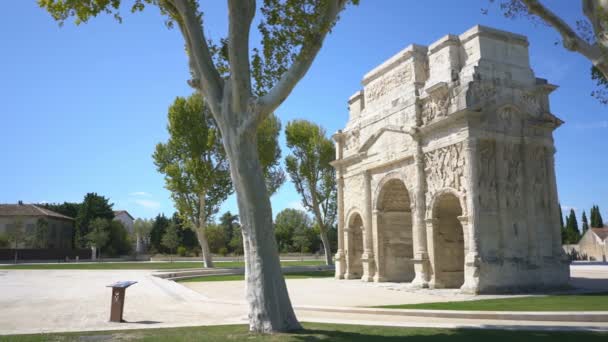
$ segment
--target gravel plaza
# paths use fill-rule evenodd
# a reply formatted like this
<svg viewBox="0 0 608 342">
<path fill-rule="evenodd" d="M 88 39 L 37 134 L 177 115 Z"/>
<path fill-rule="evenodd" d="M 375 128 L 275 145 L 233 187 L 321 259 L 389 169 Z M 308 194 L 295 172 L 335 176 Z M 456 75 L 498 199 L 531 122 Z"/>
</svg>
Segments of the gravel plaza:
<svg viewBox="0 0 608 342">
<path fill-rule="evenodd" d="M 154 328 L 167 327 L 230 324 L 247 324 L 247 319 L 243 281 L 178 283 L 153 276 L 151 270 L 1 270 L 0 278 L 0 334 Z M 342 308 L 414 303 L 452 301 L 504 297 L 500 296 L 477 296 L 460 293 L 456 290 L 412 290 L 404 284 L 390 283 L 365 283 L 357 280 L 349 281 L 336 281 L 332 278 L 287 279 L 289 291 L 298 316 L 303 321 L 314 322 L 367 324 L 401 326 L 440 327 L 501 327 L 517 325 L 554 329 L 564 328 L 564 322 L 522 322 L 514 320 L 485 320 L 385 315 L 356 312 L 333 312 L 321 309 L 329 307 Z M 572 285 L 582 289 L 599 290 L 608 288 L 608 265 L 572 265 Z M 120 280 L 133 280 L 139 282 L 127 290 L 123 324 L 109 323 L 110 289 L 105 286 Z M 592 323 L 593 329 L 608 329 L 608 322 Z M 567 323 L 568 328 L 584 327 L 589 328 L 589 323 Z"/>
</svg>

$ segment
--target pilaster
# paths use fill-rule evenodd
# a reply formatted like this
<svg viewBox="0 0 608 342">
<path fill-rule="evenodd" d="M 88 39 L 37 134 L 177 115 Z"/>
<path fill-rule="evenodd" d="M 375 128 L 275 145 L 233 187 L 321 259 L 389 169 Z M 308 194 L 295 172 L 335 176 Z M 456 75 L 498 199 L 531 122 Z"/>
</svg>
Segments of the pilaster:
<svg viewBox="0 0 608 342">
<path fill-rule="evenodd" d="M 363 272 L 362 281 L 371 281 L 374 273 L 374 256 L 373 251 L 372 228 L 372 208 L 371 185 L 371 176 L 370 171 L 364 171 L 364 185 L 365 221 L 363 235 L 364 252 L 362 256 Z"/>
</svg>

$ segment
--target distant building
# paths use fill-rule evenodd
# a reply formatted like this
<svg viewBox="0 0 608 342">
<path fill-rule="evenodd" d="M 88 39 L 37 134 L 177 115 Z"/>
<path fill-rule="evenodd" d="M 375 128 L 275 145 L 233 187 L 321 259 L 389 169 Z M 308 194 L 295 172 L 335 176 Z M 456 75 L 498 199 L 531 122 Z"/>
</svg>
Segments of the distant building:
<svg viewBox="0 0 608 342">
<path fill-rule="evenodd" d="M 601 228 L 591 228 L 587 230 L 578 243 L 578 251 L 584 259 L 585 255 L 588 260 L 601 261 L 606 262 L 608 255 L 608 246 L 607 242 L 608 238 L 608 225 Z"/>
<path fill-rule="evenodd" d="M 124 226 L 128 232 L 129 234 L 133 234 L 134 228 L 133 223 L 134 225 L 134 218 L 125 210 L 116 210 L 118 211 L 114 211 L 114 220 L 120 221 Z"/>
<path fill-rule="evenodd" d="M 114 212 L 114 220 L 120 221 L 124 226 L 131 237 L 133 237 L 133 246 L 136 252 L 138 253 L 142 252 L 142 243 L 140 235 L 134 232 L 134 218 L 125 210 L 118 210 Z"/>
<path fill-rule="evenodd" d="M 74 219 L 50 210 L 42 208 L 32 204 L 24 204 L 20 200 L 18 204 L 0 204 L 0 235 L 6 234 L 15 224 L 22 223 L 26 238 L 17 247 L 22 248 L 31 247 L 26 241 L 35 234 L 37 227 L 41 224 L 46 224 L 47 232 L 47 248 L 72 248 L 72 238 L 74 230 Z"/>
</svg>

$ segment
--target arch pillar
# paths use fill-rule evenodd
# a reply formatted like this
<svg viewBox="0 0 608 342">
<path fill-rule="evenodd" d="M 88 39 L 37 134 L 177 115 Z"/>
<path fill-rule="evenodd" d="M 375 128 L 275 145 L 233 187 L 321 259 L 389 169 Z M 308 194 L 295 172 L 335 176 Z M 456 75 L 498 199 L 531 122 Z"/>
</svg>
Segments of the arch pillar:
<svg viewBox="0 0 608 342">
<path fill-rule="evenodd" d="M 363 235 L 364 252 L 361 259 L 363 266 L 363 274 L 360 280 L 367 282 L 371 282 L 373 279 L 375 265 L 373 249 L 372 216 L 371 176 L 370 171 L 366 170 L 364 173 L 364 185 L 365 221 Z"/>
<path fill-rule="evenodd" d="M 343 279 L 346 271 L 346 265 L 344 251 L 345 236 L 344 229 L 345 218 L 344 207 L 344 179 L 342 175 L 341 169 L 338 170 L 337 195 L 337 206 L 338 228 L 338 249 L 335 256 L 335 279 Z"/>
<path fill-rule="evenodd" d="M 479 232 L 477 231 L 478 213 L 478 196 L 473 195 L 479 193 L 478 184 L 479 175 L 478 164 L 478 140 L 475 138 L 469 138 L 464 143 L 464 148 L 467 161 L 465 164 L 465 169 L 467 181 L 467 186 L 466 207 L 462 207 L 463 213 L 463 220 L 461 220 L 462 226 L 468 232 L 465 236 L 465 245 L 468 239 L 468 248 L 465 257 L 465 278 L 461 290 L 468 293 L 477 293 L 479 290 L 479 273 L 480 259 L 478 250 L 479 244 Z M 468 214 L 464 220 L 464 213 Z"/>
<path fill-rule="evenodd" d="M 426 214 L 426 178 L 424 161 L 421 141 L 421 137 L 417 129 L 412 136 L 416 143 L 415 167 L 416 171 L 416 182 L 414 206 L 412 206 L 413 218 L 413 239 L 414 257 L 413 259 L 415 276 L 412 282 L 412 286 L 420 288 L 426 288 L 429 286 L 430 270 L 425 218 Z"/>
<path fill-rule="evenodd" d="M 376 256 L 375 261 L 375 273 L 373 277 L 373 282 L 385 282 L 383 263 L 379 262 L 384 258 L 380 244 L 381 238 L 379 230 L 379 226 L 381 225 L 382 216 L 382 212 L 376 209 L 374 209 L 372 213 L 372 225 L 374 244 L 373 249 Z"/>
</svg>

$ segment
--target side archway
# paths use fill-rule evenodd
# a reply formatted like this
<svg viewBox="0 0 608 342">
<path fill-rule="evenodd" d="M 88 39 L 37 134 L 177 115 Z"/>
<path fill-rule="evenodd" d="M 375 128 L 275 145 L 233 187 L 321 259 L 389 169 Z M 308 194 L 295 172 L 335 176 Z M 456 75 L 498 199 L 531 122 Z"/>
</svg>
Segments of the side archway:
<svg viewBox="0 0 608 342">
<path fill-rule="evenodd" d="M 345 279 L 360 279 L 363 273 L 362 261 L 363 249 L 363 229 L 364 229 L 362 217 L 358 212 L 354 211 L 347 216 L 348 219 L 344 234 L 346 250 L 345 251 L 346 266 L 345 275 Z"/>
<path fill-rule="evenodd" d="M 461 204 L 461 198 L 452 191 L 444 191 L 437 194 L 434 199 L 431 212 L 433 253 L 432 260 L 433 268 L 434 272 L 432 282 L 434 288 L 460 288 L 464 283 L 465 243 L 465 233 L 461 221 L 463 213 L 463 208 Z"/>
</svg>

